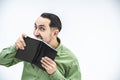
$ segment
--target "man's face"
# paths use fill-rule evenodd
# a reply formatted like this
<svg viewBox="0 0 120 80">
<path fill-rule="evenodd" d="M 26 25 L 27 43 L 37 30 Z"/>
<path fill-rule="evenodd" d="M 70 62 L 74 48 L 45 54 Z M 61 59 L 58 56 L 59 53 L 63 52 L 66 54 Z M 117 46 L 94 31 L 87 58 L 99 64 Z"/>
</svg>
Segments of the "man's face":
<svg viewBox="0 0 120 80">
<path fill-rule="evenodd" d="M 53 31 L 51 27 L 50 29 L 49 23 L 50 25 L 50 20 L 46 18 L 40 17 L 36 19 L 38 20 L 35 21 L 35 28 L 33 32 L 34 36 L 39 39 L 41 39 L 49 44 L 53 38 L 54 37 L 53 33 L 54 35 L 54 31 Z"/>
</svg>

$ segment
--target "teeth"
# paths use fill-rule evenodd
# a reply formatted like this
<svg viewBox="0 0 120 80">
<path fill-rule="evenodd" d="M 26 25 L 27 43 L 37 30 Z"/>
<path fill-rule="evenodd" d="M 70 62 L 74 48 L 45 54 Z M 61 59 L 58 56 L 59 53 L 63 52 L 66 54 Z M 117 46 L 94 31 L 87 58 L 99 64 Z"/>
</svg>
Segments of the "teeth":
<svg viewBox="0 0 120 80">
<path fill-rule="evenodd" d="M 43 40 L 41 39 L 37 39 L 41 41 Z"/>
<path fill-rule="evenodd" d="M 34 38 L 37 40 L 42 41 L 42 38 Z"/>
</svg>

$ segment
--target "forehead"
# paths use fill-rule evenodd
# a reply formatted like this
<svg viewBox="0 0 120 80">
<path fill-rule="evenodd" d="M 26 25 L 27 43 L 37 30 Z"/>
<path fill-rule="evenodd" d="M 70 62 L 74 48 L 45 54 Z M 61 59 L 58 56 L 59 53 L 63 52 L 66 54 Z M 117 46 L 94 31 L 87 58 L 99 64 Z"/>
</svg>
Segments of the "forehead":
<svg viewBox="0 0 120 80">
<path fill-rule="evenodd" d="M 35 22 L 36 25 L 49 25 L 50 24 L 50 20 L 48 18 L 38 17 Z"/>
</svg>

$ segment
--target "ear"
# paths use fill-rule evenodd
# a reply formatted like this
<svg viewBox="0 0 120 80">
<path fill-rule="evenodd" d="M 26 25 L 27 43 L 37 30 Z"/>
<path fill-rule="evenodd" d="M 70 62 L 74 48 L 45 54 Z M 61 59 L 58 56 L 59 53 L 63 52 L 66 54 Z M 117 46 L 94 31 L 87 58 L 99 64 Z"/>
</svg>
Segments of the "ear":
<svg viewBox="0 0 120 80">
<path fill-rule="evenodd" d="M 58 28 L 57 30 L 56 28 L 54 31 L 54 36 L 57 36 L 59 32 Z"/>
</svg>

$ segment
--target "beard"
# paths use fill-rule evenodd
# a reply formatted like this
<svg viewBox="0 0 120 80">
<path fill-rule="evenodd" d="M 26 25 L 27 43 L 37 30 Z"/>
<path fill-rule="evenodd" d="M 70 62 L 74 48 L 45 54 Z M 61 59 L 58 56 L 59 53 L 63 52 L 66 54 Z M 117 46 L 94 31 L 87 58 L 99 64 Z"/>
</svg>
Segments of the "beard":
<svg viewBox="0 0 120 80">
<path fill-rule="evenodd" d="M 36 39 L 42 41 L 48 44 L 50 44 L 53 38 L 51 33 L 50 35 L 46 36 L 39 36 L 35 37 L 38 38 Z"/>
<path fill-rule="evenodd" d="M 53 38 L 51 34 L 50 34 L 48 38 L 46 40 L 42 40 L 44 41 L 48 44 L 50 44 Z"/>
</svg>

